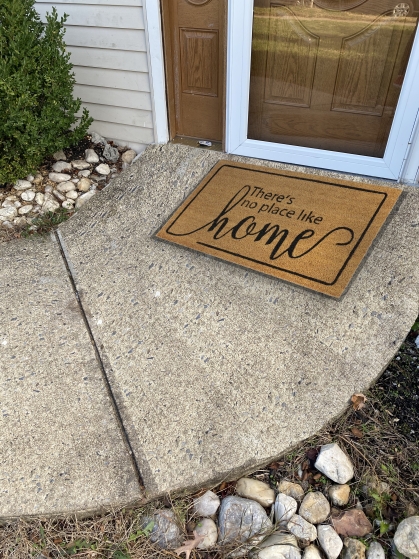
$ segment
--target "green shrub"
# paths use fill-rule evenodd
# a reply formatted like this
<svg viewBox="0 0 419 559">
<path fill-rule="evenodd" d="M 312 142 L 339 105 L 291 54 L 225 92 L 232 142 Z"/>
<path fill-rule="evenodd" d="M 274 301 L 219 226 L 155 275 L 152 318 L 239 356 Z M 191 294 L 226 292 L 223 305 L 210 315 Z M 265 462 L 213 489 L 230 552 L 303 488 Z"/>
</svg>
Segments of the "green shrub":
<svg viewBox="0 0 419 559">
<path fill-rule="evenodd" d="M 47 15 L 47 23 L 43 24 L 34 8 L 34 0 L 0 0 L 0 183 L 12 182 L 34 172 L 45 157 L 60 149 L 76 144 L 85 134 L 92 121 L 85 108 L 80 119 L 75 116 L 81 106 L 81 100 L 72 98 L 75 80 L 68 54 L 65 49 L 64 34 L 64 25 L 67 16 L 59 19 L 56 9 L 52 7 L 52 13 Z"/>
</svg>

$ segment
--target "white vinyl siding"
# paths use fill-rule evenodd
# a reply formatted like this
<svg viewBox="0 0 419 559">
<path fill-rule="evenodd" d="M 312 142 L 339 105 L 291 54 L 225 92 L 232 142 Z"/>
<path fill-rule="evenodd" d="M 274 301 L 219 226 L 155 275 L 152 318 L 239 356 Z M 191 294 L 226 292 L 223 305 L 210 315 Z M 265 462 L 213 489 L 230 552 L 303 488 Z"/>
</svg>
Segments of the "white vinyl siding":
<svg viewBox="0 0 419 559">
<path fill-rule="evenodd" d="M 67 14 L 65 41 L 70 53 L 76 79 L 75 95 L 80 98 L 94 120 L 91 129 L 107 138 L 141 151 L 154 140 L 153 120 L 146 38 L 144 28 L 144 18 L 142 0 L 37 0 L 36 7 L 43 21 L 54 5 L 60 15 Z"/>
</svg>

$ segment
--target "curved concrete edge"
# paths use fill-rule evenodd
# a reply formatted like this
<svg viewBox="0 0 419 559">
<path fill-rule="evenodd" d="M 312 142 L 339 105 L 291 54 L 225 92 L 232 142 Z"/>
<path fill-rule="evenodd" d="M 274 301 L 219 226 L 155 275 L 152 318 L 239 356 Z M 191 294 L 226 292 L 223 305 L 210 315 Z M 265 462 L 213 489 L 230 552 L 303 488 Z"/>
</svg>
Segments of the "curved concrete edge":
<svg viewBox="0 0 419 559">
<path fill-rule="evenodd" d="M 0 315 L 0 518 L 4 520 L 24 516 L 51 516 L 98 511 L 110 506 L 140 500 L 143 496 L 136 470 L 109 394 L 55 237 L 21 240 L 0 245 L 0 283 L 3 295 Z"/>
<path fill-rule="evenodd" d="M 352 394 L 366 389 L 381 374 L 398 349 L 418 314 L 419 288 L 419 240 L 415 228 L 419 219 L 419 189 L 401 186 L 406 193 L 369 252 L 345 295 L 338 301 L 152 238 L 154 233 L 220 158 L 289 170 L 289 166 L 174 145 L 148 147 L 139 160 L 69 222 L 60 227 L 64 246 L 128 436 L 144 481 L 148 499 L 170 492 L 181 493 L 237 477 L 271 461 L 313 434 L 344 411 Z M 349 178 L 342 175 L 318 170 L 320 176 Z M 356 182 L 389 183 L 352 177 Z"/>
</svg>

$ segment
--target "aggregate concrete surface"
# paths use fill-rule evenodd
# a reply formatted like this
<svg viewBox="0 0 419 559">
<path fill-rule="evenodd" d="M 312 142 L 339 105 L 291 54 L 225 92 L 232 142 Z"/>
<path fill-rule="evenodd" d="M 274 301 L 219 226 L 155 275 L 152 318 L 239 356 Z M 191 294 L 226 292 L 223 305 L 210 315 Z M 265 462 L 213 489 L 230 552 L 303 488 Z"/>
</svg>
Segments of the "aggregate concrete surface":
<svg viewBox="0 0 419 559">
<path fill-rule="evenodd" d="M 380 375 L 397 350 L 417 316 L 419 296 L 419 189 L 408 187 L 352 281 L 345 295 L 339 301 L 153 238 L 154 234 L 220 158 L 279 168 L 291 168 L 280 164 L 237 157 L 174 144 L 149 147 L 138 161 L 59 229 L 60 239 L 95 340 L 149 498 L 171 491 L 186 490 L 240 475 L 266 463 L 314 432 L 345 409 L 351 395 L 365 389 Z M 343 176 L 320 171 L 318 175 Z"/>
<path fill-rule="evenodd" d="M 57 241 L 53 238 L 22 240 L 0 244 L 0 281 L 2 296 L 0 308 L 0 519 L 26 515 L 61 514 L 96 511 L 112 505 L 124 504 L 142 498 L 137 474 L 121 430 L 98 362 L 64 264 Z"/>
</svg>

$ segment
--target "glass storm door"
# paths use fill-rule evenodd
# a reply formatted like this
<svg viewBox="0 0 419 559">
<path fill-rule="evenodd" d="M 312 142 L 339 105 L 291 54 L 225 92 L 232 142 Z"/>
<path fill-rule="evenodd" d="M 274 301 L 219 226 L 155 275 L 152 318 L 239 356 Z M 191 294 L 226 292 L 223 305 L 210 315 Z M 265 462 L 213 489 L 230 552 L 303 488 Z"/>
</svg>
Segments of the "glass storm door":
<svg viewBox="0 0 419 559">
<path fill-rule="evenodd" d="M 241 78 L 242 86 L 247 85 L 247 102 L 241 104 L 241 119 L 246 121 L 240 125 L 241 138 L 230 130 L 226 140 L 231 152 L 352 172 L 397 178 L 401 167 L 394 159 L 403 144 L 406 148 L 419 104 L 418 76 L 419 72 L 418 44 L 415 39 L 419 10 L 419 0 L 400 2 L 392 0 L 240 0 L 247 5 L 242 16 L 230 9 L 230 16 L 241 22 L 245 30 L 241 45 L 245 53 L 247 39 L 250 55 L 243 63 L 248 72 L 248 80 Z M 402 114 L 397 115 L 397 106 L 411 110 L 411 129 L 405 121 L 405 137 L 401 138 Z M 408 87 L 404 87 L 408 66 L 411 75 Z M 234 21 L 229 28 L 237 36 Z M 229 108 L 233 120 L 237 109 Z M 230 63 L 234 46 L 230 44 Z M 252 38 L 246 37 L 246 27 Z M 415 85 L 416 94 L 410 90 Z M 391 166 L 390 155 L 394 158 Z"/>
</svg>

